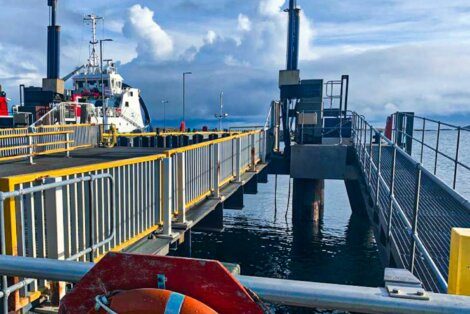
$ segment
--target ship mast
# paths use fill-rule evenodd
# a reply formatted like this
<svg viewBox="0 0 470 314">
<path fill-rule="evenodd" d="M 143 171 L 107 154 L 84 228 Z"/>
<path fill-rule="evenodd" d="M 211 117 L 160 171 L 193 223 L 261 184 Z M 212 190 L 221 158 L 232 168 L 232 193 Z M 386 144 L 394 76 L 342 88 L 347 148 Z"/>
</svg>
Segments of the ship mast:
<svg viewBox="0 0 470 314">
<path fill-rule="evenodd" d="M 88 60 L 88 62 L 87 67 L 90 72 L 98 72 L 99 66 L 99 59 L 97 51 L 98 39 L 97 41 L 96 29 L 97 23 L 99 20 L 103 20 L 103 18 L 95 15 L 94 14 L 90 14 L 84 17 L 84 21 L 87 25 L 91 25 L 92 34 L 92 38 L 90 42 L 90 48 L 89 46 L 90 54 Z"/>
</svg>

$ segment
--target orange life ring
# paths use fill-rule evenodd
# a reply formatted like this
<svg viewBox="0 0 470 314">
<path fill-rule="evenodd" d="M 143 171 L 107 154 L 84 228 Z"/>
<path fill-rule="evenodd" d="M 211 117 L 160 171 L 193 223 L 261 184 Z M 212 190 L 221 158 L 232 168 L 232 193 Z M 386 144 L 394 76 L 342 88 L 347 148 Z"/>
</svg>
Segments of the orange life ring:
<svg viewBox="0 0 470 314">
<path fill-rule="evenodd" d="M 195 299 L 178 293 L 167 290 L 146 288 L 124 291 L 120 291 L 106 298 L 101 297 L 101 302 L 114 312 L 120 314 L 188 314 L 192 313 L 203 314 L 218 314 L 206 305 Z M 97 307 L 88 313 L 99 313 L 105 314 L 110 312 L 105 309 L 101 308 L 97 302 Z"/>
</svg>

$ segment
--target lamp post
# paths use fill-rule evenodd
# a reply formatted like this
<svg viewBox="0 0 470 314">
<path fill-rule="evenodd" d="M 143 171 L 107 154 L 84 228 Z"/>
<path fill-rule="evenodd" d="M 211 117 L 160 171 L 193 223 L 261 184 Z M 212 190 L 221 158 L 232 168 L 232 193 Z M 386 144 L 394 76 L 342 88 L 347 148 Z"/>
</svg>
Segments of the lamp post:
<svg viewBox="0 0 470 314">
<path fill-rule="evenodd" d="M 104 130 L 108 130 L 107 115 L 107 104 L 105 100 L 104 77 L 103 79 L 103 42 L 109 42 L 114 41 L 111 39 L 101 39 L 100 41 L 99 39 L 100 45 L 100 67 L 101 85 L 102 105 L 103 118 Z M 109 86 L 109 81 L 108 84 Z"/>
<path fill-rule="evenodd" d="M 224 113 L 223 110 L 223 98 L 224 94 L 225 93 L 221 92 L 219 102 L 220 100 L 219 107 L 219 113 L 214 116 L 218 119 L 219 123 L 219 129 L 217 130 L 221 131 L 222 129 L 222 120 L 228 117 L 229 116 L 228 113 Z"/>
<path fill-rule="evenodd" d="M 185 92 L 186 86 L 185 88 L 186 75 L 190 75 L 193 73 L 191 72 L 184 72 L 183 75 L 183 114 L 182 121 L 184 124 L 185 120 Z"/>
<path fill-rule="evenodd" d="M 165 131 L 166 127 L 166 104 L 170 103 L 169 102 L 168 100 L 162 100 L 161 102 L 163 106 L 163 128 Z"/>
</svg>

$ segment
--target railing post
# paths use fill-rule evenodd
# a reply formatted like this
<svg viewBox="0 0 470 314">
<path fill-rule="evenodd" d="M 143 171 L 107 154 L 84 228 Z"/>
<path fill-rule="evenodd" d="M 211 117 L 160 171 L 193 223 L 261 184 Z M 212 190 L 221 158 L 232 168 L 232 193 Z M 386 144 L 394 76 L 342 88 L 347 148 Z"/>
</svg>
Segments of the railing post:
<svg viewBox="0 0 470 314">
<path fill-rule="evenodd" d="M 236 182 L 241 182 L 241 139 L 242 138 L 238 137 L 236 139 L 236 151 L 235 156 L 236 154 L 235 163 L 235 170 Z"/>
<path fill-rule="evenodd" d="M 410 261 L 410 271 L 412 274 L 414 270 L 416 246 L 415 236 L 417 235 L 418 221 L 419 214 L 420 196 L 421 183 L 422 169 L 419 163 L 416 168 L 416 176 L 415 195 L 414 199 L 413 218 L 412 231 L 411 238 Z"/>
<path fill-rule="evenodd" d="M 426 123 L 426 119 L 423 118 L 422 134 L 421 141 L 421 148 L 420 159 L 420 163 L 424 162 L 423 161 L 424 145 L 425 133 Z"/>
<path fill-rule="evenodd" d="M 220 145 L 217 143 L 212 145 L 213 154 L 212 167 L 213 172 L 212 179 L 213 179 L 212 186 L 213 186 L 212 191 L 212 195 L 215 199 L 220 197 L 220 190 L 219 186 L 220 178 L 220 162 L 219 153 Z"/>
<path fill-rule="evenodd" d="M 69 141 L 70 139 L 70 135 L 69 133 L 65 133 L 65 138 L 66 144 L 65 142 L 66 152 L 66 157 L 69 158 L 70 156 L 70 145 Z"/>
<path fill-rule="evenodd" d="M 34 154 L 33 137 L 30 135 L 28 135 L 28 148 L 29 160 L 30 164 L 34 164 L 34 159 L 33 161 Z"/>
<path fill-rule="evenodd" d="M 457 140 L 456 147 L 456 151 L 454 165 L 454 170 L 453 185 L 453 189 L 457 188 L 456 187 L 457 176 L 458 168 L 458 163 L 460 146 L 461 128 L 462 127 L 458 127 Z"/>
<path fill-rule="evenodd" d="M 172 157 L 167 157 L 162 159 L 162 172 L 163 196 L 162 194 L 163 202 L 163 230 L 159 237 L 172 239 L 177 236 L 172 232 L 173 204 L 173 190 L 172 167 Z"/>
<path fill-rule="evenodd" d="M 177 163 L 177 170 L 178 174 L 177 179 L 177 200 L 179 216 L 178 217 L 178 223 L 186 224 L 186 181 L 185 153 L 179 153 L 176 155 Z"/>
<path fill-rule="evenodd" d="M 368 181 L 369 187 L 371 184 L 371 177 L 372 167 L 373 157 L 372 158 L 373 151 L 372 153 L 373 145 L 373 130 L 371 126 L 369 126 L 370 134 L 369 159 L 369 166 Z"/>
<path fill-rule="evenodd" d="M 389 201 L 389 207 L 388 228 L 387 226 L 388 233 L 388 237 L 389 243 L 392 239 L 392 232 L 393 210 L 393 203 L 395 186 L 396 166 L 396 161 L 397 149 L 395 145 L 393 145 L 392 165 L 391 174 L 390 184 Z"/>
<path fill-rule="evenodd" d="M 380 131 L 380 135 L 378 138 L 379 141 L 378 146 L 378 155 L 377 172 L 376 191 L 376 201 L 375 203 L 377 207 L 379 203 L 380 187 L 381 169 L 381 165 L 382 159 L 381 161 L 382 155 L 382 134 Z"/>
<path fill-rule="evenodd" d="M 438 154 L 439 148 L 440 133 L 441 129 L 441 124 L 442 123 L 438 122 L 438 127 L 436 139 L 435 159 L 434 170 L 434 175 L 436 175 L 437 171 Z"/>
<path fill-rule="evenodd" d="M 250 148 L 251 156 L 250 171 L 256 171 L 256 156 L 255 139 L 255 134 L 251 134 L 250 137 Z"/>
<path fill-rule="evenodd" d="M 264 129 L 262 132 L 261 130 L 259 137 L 260 135 L 260 155 L 261 163 L 265 163 L 266 155 L 266 132 Z"/>
<path fill-rule="evenodd" d="M 44 191 L 45 209 L 45 221 L 40 222 L 46 225 L 46 229 L 47 257 L 51 259 L 61 260 L 65 259 L 64 223 L 63 195 L 62 187 L 51 189 Z M 61 282 L 51 282 L 52 298 L 52 305 L 58 305 L 60 300 L 65 294 L 65 283 Z M 63 179 L 60 178 L 48 178 L 43 182 L 46 184 L 59 182 Z"/>
</svg>

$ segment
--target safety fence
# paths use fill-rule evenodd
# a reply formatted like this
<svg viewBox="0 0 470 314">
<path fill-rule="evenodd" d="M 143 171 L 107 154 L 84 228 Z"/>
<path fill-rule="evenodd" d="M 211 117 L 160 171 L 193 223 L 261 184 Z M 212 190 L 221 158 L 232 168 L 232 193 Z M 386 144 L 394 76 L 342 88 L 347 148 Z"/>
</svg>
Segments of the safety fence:
<svg viewBox="0 0 470 314">
<path fill-rule="evenodd" d="M 29 158 L 31 164 L 35 156 L 55 154 L 58 153 L 67 153 L 79 149 L 92 147 L 98 145 L 99 135 L 99 127 L 94 125 L 55 125 L 51 126 L 44 126 L 33 128 L 7 129 L 0 129 L 0 162 Z"/>
<path fill-rule="evenodd" d="M 463 127 L 440 121 L 419 116 L 412 113 L 398 112 L 393 115 L 393 127 L 392 138 L 395 144 L 403 148 L 430 171 L 440 178 L 455 190 L 464 195 L 470 196 L 470 186 L 467 184 L 470 179 L 470 127 Z"/>
<path fill-rule="evenodd" d="M 4 225 L 0 223 L 1 231 L 5 239 L 2 254 L 30 257 L 86 261 L 97 261 L 109 251 L 120 251 L 152 235 L 168 238 L 173 236 L 172 221 L 186 222 L 186 212 L 209 196 L 217 196 L 220 189 L 230 181 L 240 179 L 243 173 L 251 169 L 264 158 L 265 146 L 265 134 L 262 130 L 245 133 L 168 151 L 167 153 L 58 170 L 23 175 L 0 179 L 0 197 L 3 211 Z M 42 289 L 47 283 L 43 282 L 14 280 L 10 278 L 1 288 L 11 294 L 15 309 L 19 309 L 38 298 Z"/>
<path fill-rule="evenodd" d="M 364 117 L 353 113 L 353 142 L 359 163 L 365 183 L 369 190 L 372 205 L 378 210 L 374 213 L 374 221 L 386 227 L 379 240 L 384 244 L 389 243 L 396 247 L 398 252 L 398 263 L 418 276 L 429 290 L 446 292 L 448 287 L 447 280 L 449 271 L 450 245 L 450 239 L 451 229 L 455 227 L 470 228 L 469 203 L 462 197 L 429 171 L 420 163 L 407 154 L 407 152 L 386 137 L 366 121 Z"/>
</svg>

